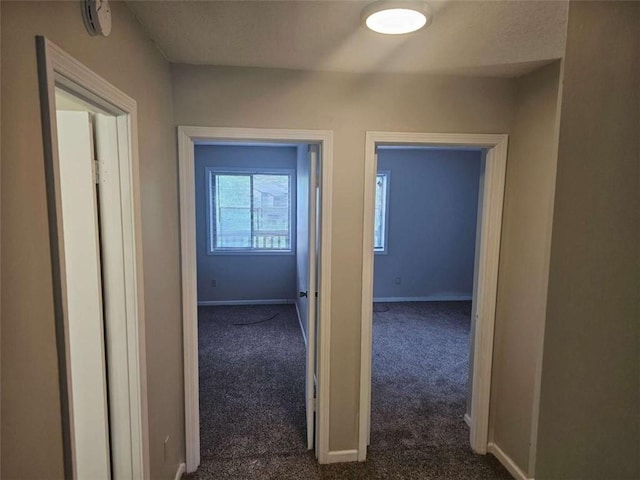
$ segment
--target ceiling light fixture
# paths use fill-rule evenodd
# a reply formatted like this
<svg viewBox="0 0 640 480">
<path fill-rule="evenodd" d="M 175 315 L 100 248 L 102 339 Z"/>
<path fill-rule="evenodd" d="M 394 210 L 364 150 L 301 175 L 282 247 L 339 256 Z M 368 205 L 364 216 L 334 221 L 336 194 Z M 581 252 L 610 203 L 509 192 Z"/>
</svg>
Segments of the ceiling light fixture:
<svg viewBox="0 0 640 480">
<path fill-rule="evenodd" d="M 432 19 L 432 13 L 430 8 L 426 2 L 419 0 L 380 0 L 365 7 L 362 13 L 362 21 L 363 25 L 376 32 L 384 34 L 395 35 L 410 33 L 424 28 L 430 24 Z"/>
</svg>

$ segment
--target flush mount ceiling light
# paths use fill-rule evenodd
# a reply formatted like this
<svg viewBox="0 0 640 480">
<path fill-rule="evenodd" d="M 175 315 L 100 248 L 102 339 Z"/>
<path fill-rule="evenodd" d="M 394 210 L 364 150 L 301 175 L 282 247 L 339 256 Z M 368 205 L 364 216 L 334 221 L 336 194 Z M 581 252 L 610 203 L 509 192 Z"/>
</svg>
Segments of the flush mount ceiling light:
<svg viewBox="0 0 640 480">
<path fill-rule="evenodd" d="M 432 19 L 432 13 L 430 8 L 426 2 L 418 0 L 411 0 L 407 1 L 399 0 L 381 0 L 366 6 L 362 13 L 362 21 L 363 25 L 376 32 L 384 34 L 396 35 L 410 33 L 424 28 L 430 24 Z"/>
</svg>

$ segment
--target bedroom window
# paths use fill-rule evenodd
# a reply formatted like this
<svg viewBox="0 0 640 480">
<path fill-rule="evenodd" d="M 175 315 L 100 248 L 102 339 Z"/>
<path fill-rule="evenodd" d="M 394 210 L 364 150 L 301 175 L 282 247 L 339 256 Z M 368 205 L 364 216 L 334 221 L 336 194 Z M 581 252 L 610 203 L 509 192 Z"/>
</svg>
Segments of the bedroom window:
<svg viewBox="0 0 640 480">
<path fill-rule="evenodd" d="M 292 252 L 292 180 L 293 172 L 284 170 L 253 171 L 233 170 L 219 170 L 211 168 L 207 170 L 208 244 L 209 254 L 224 253 L 277 253 Z"/>
<path fill-rule="evenodd" d="M 388 209 L 388 197 L 390 172 L 385 171 L 383 172 L 378 172 L 376 177 L 375 198 L 374 236 L 374 252 L 379 253 L 387 253 Z"/>
</svg>

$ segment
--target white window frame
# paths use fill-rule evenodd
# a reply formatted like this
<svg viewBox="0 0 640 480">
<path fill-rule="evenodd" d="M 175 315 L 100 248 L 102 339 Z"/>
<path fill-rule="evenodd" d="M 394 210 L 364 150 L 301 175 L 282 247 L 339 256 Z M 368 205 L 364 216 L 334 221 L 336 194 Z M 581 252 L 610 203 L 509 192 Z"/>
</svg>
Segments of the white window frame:
<svg viewBox="0 0 640 480">
<path fill-rule="evenodd" d="M 384 201 L 383 205 L 384 209 L 382 230 L 383 236 L 382 234 L 383 243 L 382 247 L 374 247 L 374 255 L 386 255 L 388 252 L 388 236 L 389 214 L 389 198 L 391 170 L 378 170 L 376 174 L 376 182 L 379 175 L 380 176 L 384 176 L 386 183 L 384 191 Z M 375 228 L 375 219 L 374 221 L 374 230 Z"/>
<path fill-rule="evenodd" d="M 294 213 L 296 205 L 295 174 L 295 170 L 283 168 L 261 168 L 205 167 L 205 195 L 207 230 L 206 234 L 207 240 L 207 254 L 215 256 L 218 255 L 295 255 L 295 223 Z M 216 248 L 214 245 L 214 236 L 215 216 L 211 194 L 211 175 L 284 175 L 288 176 L 289 186 L 289 249 L 265 249 L 249 247 L 230 247 Z"/>
</svg>

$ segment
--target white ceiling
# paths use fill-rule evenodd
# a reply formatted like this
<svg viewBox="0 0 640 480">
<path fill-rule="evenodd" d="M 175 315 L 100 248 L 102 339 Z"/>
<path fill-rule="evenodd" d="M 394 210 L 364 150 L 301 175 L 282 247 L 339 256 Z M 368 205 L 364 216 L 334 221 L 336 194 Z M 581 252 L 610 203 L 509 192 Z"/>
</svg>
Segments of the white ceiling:
<svg viewBox="0 0 640 480">
<path fill-rule="evenodd" d="M 413 34 L 398 36 L 386 36 L 370 32 L 360 24 L 361 9 L 370 2 L 358 0 L 337 1 L 315 0 L 283 1 L 279 0 L 147 1 L 128 0 L 127 4 L 170 62 L 177 63 L 283 68 L 295 69 L 358 72 L 422 72 L 512 76 L 527 72 L 540 65 L 563 55 L 567 16 L 567 2 L 558 0 L 536 1 L 460 1 L 456 0 L 429 2 L 434 12 L 433 23 L 426 29 Z"/>
</svg>

